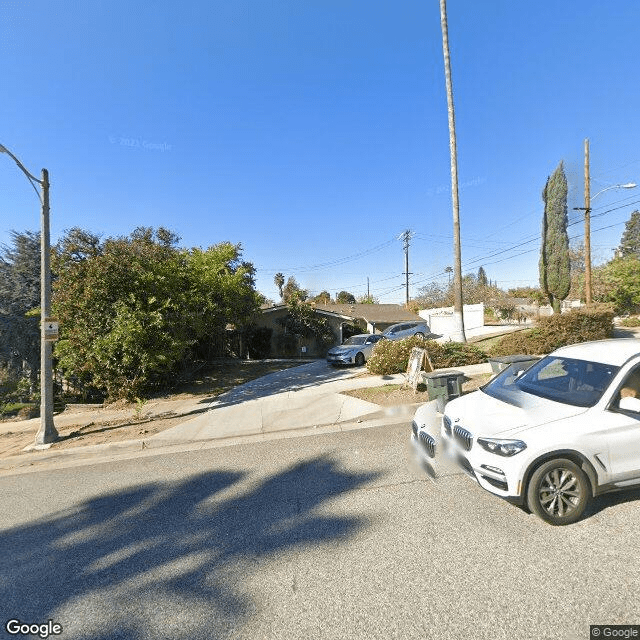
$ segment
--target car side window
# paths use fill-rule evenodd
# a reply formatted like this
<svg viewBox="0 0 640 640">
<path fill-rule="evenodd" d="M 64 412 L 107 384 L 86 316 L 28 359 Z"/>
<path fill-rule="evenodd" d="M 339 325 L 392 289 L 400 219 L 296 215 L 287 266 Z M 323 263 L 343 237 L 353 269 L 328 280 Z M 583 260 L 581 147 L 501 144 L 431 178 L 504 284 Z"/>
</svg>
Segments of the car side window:
<svg viewBox="0 0 640 640">
<path fill-rule="evenodd" d="M 640 367 L 635 368 L 637 369 L 632 370 L 624 380 L 616 396 L 615 402 L 615 406 L 622 411 L 636 414 L 640 414 Z"/>
</svg>

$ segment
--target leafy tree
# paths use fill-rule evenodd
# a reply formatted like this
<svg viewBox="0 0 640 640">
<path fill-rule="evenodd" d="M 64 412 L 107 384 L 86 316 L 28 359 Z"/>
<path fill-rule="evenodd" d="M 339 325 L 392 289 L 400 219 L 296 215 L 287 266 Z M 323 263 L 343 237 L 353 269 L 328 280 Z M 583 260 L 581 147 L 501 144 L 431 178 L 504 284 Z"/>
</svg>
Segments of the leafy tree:
<svg viewBox="0 0 640 640">
<path fill-rule="evenodd" d="M 18 376 L 29 375 L 32 388 L 36 388 L 40 366 L 40 338 L 39 321 L 40 291 L 40 233 L 27 231 L 22 233 L 11 231 L 11 245 L 2 246 L 0 250 L 0 362 L 8 363 Z"/>
<path fill-rule="evenodd" d="M 626 222 L 625 227 L 618 250 L 619 257 L 623 257 L 634 256 L 640 259 L 640 211 L 636 210 L 631 213 L 630 219 Z"/>
<path fill-rule="evenodd" d="M 418 296 L 414 299 L 422 309 L 436 308 L 448 306 L 448 292 L 451 287 L 451 283 L 448 285 L 443 285 L 436 282 L 432 282 L 422 287 L 418 291 Z"/>
<path fill-rule="evenodd" d="M 346 291 L 340 291 L 336 297 L 336 303 L 341 304 L 354 304 L 357 302 L 354 295 Z"/>
<path fill-rule="evenodd" d="M 279 272 L 275 274 L 274 278 L 274 282 L 278 288 L 281 299 L 284 299 L 283 286 L 284 288 L 285 280 L 284 275 Z"/>
<path fill-rule="evenodd" d="M 325 290 L 323 290 L 311 300 L 314 302 L 320 304 L 330 304 L 332 301 L 331 296 L 329 292 Z"/>
<path fill-rule="evenodd" d="M 541 196 L 545 204 L 543 218 L 541 255 L 539 265 L 541 288 L 547 297 L 555 313 L 560 313 L 562 300 L 566 298 L 571 287 L 569 244 L 567 230 L 568 219 L 567 210 L 567 181 L 561 161 L 556 170 L 548 179 Z"/>
<path fill-rule="evenodd" d="M 357 303 L 364 304 L 378 304 L 379 300 L 375 297 L 373 295 L 369 294 L 370 295 L 363 295 L 359 297 L 358 296 Z"/>
<path fill-rule="evenodd" d="M 538 287 L 519 287 L 517 288 L 512 288 L 508 290 L 508 295 L 517 298 L 526 298 L 532 302 L 538 304 L 545 304 L 545 296 Z"/>
<path fill-rule="evenodd" d="M 177 247 L 178 237 L 164 229 L 138 228 L 128 237 L 110 238 L 103 242 L 93 235 L 78 229 L 71 230 L 55 249 L 53 263 L 57 277 L 54 288 L 53 308 L 61 322 L 61 338 L 56 345 L 55 353 L 65 374 L 114 398 L 124 397 L 132 399 L 158 386 L 171 384 L 225 327 L 227 323 L 245 324 L 262 301 L 254 286 L 254 271 L 252 265 L 241 261 L 241 246 L 224 243 L 206 249 L 181 250 Z"/>
<path fill-rule="evenodd" d="M 478 285 L 483 286 L 488 286 L 488 281 L 486 273 L 483 267 L 481 265 L 478 270 L 477 279 Z"/>
<path fill-rule="evenodd" d="M 286 333 L 303 338 L 310 338 L 315 339 L 321 348 L 326 348 L 332 345 L 335 341 L 335 337 L 328 320 L 315 313 L 313 307 L 308 303 L 301 301 L 294 297 L 287 307 L 289 307 L 287 316 L 278 320 L 279 324 L 284 328 Z"/>
<path fill-rule="evenodd" d="M 568 296 L 570 299 L 585 300 L 585 251 L 583 242 L 579 242 L 570 246 L 569 251 L 571 279 L 571 286 Z M 593 270 L 592 272 L 592 280 L 593 278 Z M 592 292 L 593 290 L 593 282 L 592 284 Z"/>
<path fill-rule="evenodd" d="M 634 313 L 640 310 L 640 259 L 633 255 L 617 258 L 593 271 L 594 299 L 605 302 L 612 302 L 615 310 L 618 314 L 628 312 Z"/>
<path fill-rule="evenodd" d="M 585 271 L 585 255 L 584 242 L 580 241 L 569 247 L 570 269 L 572 274 Z"/>
<path fill-rule="evenodd" d="M 283 288 L 283 299 L 286 304 L 290 305 L 294 301 L 302 302 L 306 300 L 308 296 L 308 291 L 300 287 L 295 278 L 296 277 L 290 276 Z"/>
</svg>

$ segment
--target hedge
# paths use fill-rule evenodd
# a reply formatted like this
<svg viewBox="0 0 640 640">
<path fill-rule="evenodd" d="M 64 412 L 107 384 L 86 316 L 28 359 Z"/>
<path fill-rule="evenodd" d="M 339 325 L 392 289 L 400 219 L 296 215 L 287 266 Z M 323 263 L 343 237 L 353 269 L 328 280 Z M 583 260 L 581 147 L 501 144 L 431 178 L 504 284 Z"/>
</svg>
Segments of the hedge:
<svg viewBox="0 0 640 640">
<path fill-rule="evenodd" d="M 397 341 L 387 340 L 381 340 L 374 347 L 371 358 L 367 361 L 367 368 L 372 374 L 387 375 L 406 371 L 410 354 L 413 347 L 425 348 L 434 368 L 437 369 L 481 363 L 486 361 L 488 355 L 476 346 L 455 342 L 450 342 L 442 344 L 435 341 L 413 336 L 413 337 Z"/>
<path fill-rule="evenodd" d="M 613 311 L 607 308 L 573 310 L 563 314 L 555 314 L 551 316 L 540 318 L 536 327 L 529 331 L 509 334 L 496 343 L 490 350 L 491 356 L 499 356 L 517 354 L 537 355 L 546 354 L 562 346 L 576 343 L 609 338 L 613 336 Z"/>
</svg>

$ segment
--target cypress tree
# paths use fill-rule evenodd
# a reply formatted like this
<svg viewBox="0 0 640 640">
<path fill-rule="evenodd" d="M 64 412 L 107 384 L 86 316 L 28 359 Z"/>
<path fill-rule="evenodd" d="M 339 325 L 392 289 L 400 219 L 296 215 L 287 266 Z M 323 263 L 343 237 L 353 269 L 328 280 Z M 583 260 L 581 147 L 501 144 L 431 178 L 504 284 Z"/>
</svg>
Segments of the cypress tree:
<svg viewBox="0 0 640 640">
<path fill-rule="evenodd" d="M 571 286 L 569 243 L 567 231 L 568 220 L 567 205 L 567 197 L 568 189 L 562 161 L 547 181 L 541 196 L 544 202 L 541 253 L 539 265 L 541 290 L 546 294 L 555 314 L 561 311 L 561 301 L 567 297 Z"/>
<path fill-rule="evenodd" d="M 618 251 L 620 257 L 625 257 L 632 256 L 640 258 L 640 211 L 636 210 L 632 212 L 630 219 L 626 222 L 620 245 Z"/>
</svg>

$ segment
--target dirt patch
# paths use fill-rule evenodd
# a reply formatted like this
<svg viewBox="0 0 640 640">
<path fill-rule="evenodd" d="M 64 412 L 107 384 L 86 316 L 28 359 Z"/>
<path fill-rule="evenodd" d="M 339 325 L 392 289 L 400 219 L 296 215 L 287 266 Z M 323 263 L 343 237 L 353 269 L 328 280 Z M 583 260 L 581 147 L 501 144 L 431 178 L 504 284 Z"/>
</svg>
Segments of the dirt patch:
<svg viewBox="0 0 640 640">
<path fill-rule="evenodd" d="M 66 449 L 75 447 L 116 442 L 127 440 L 134 440 L 145 439 L 183 422 L 185 418 L 180 415 L 164 418 L 156 416 L 138 421 L 128 419 L 91 422 L 87 424 L 72 425 L 58 428 L 59 438 L 51 447 L 58 449 Z"/>
<path fill-rule="evenodd" d="M 108 405 L 69 405 L 64 412 L 56 414 L 54 421 L 60 438 L 52 444 L 51 449 L 66 449 L 75 447 L 143 439 L 154 435 L 183 422 L 201 409 L 194 410 L 194 402 L 210 400 L 237 386 L 268 374 L 304 364 L 304 361 L 267 360 L 263 361 L 227 361 L 218 363 L 205 369 L 193 380 L 180 386 L 171 394 L 164 393 L 137 403 L 130 403 L 122 400 Z M 24 448 L 32 444 L 39 427 L 39 420 L 19 422 L 15 417 L 0 424 L 0 458 L 23 453 Z M 202 404 L 203 412 L 206 405 Z"/>
<path fill-rule="evenodd" d="M 406 404 L 413 404 L 423 402 L 427 402 L 429 399 L 425 385 L 419 384 L 416 392 L 410 387 L 399 384 L 389 384 L 381 386 L 356 389 L 342 392 L 343 394 L 358 398 L 382 406 L 392 406 Z M 491 378 L 493 374 L 480 374 L 467 377 L 463 383 L 462 390 L 463 394 L 469 393 L 477 389 Z"/>
</svg>

